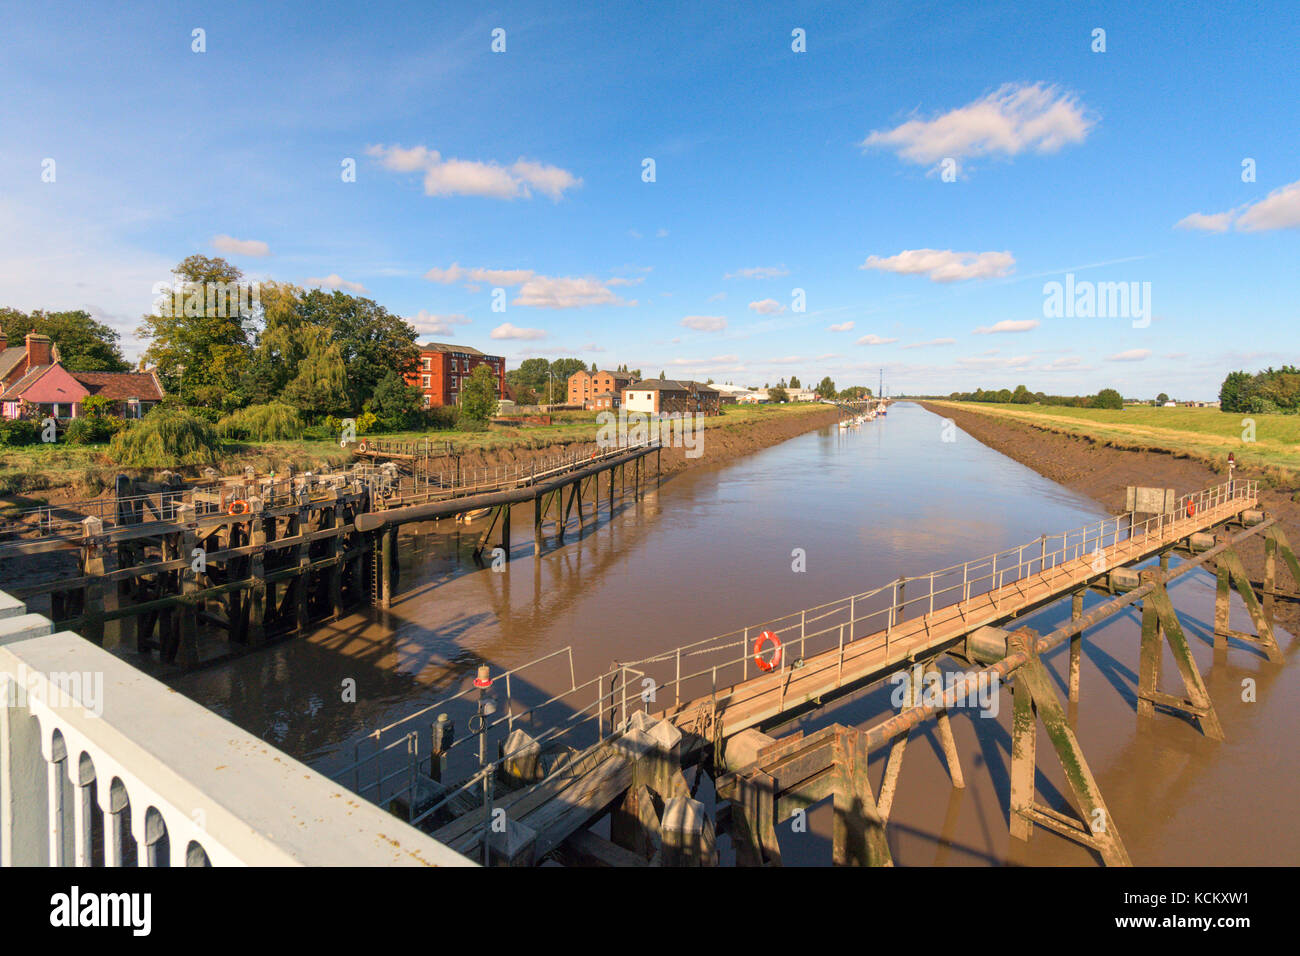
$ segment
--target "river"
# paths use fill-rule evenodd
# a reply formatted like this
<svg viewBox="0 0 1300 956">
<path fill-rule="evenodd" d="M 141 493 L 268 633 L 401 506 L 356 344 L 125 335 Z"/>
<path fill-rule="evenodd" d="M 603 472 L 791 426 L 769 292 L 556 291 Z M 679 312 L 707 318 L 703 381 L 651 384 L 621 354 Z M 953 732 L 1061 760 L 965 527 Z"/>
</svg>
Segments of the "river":
<svg viewBox="0 0 1300 956">
<path fill-rule="evenodd" d="M 702 464 L 673 476 L 639 502 L 623 505 L 578 536 L 575 522 L 563 548 L 549 544 L 538 561 L 532 556 L 531 504 L 516 511 L 514 557 L 503 572 L 476 569 L 468 554 L 484 523 L 411 526 L 403 535 L 400 591 L 390 610 L 352 614 L 317 633 L 172 681 L 177 689 L 326 773 L 350 759 L 357 738 L 456 689 L 480 662 L 499 672 L 569 645 L 579 683 L 608 668 L 612 660 L 631 660 L 883 584 L 1104 518 L 1098 505 L 988 448 L 914 404 L 898 403 L 887 416 L 853 430 L 821 429 L 723 465 Z M 1225 663 L 1210 659 L 1214 577 L 1200 570 L 1179 579 L 1171 590 L 1229 739 L 1218 745 L 1172 715 L 1139 722 L 1134 711 L 1139 619 L 1134 611 L 1088 633 L 1076 726 L 1087 757 L 1134 861 L 1141 864 L 1289 863 L 1300 859 L 1300 839 L 1288 821 L 1300 795 L 1300 760 L 1288 736 L 1299 715 L 1296 677 L 1236 645 Z M 890 842 L 898 864 L 1089 864 L 1094 854 L 1038 827 L 1028 845 L 1009 839 L 1006 821 L 1010 697 L 995 720 L 964 711 L 952 719 L 968 787 L 952 790 L 930 726 L 912 736 L 890 822 Z M 777 730 L 861 723 L 889 710 L 889 687 L 878 686 Z M 806 832 L 779 831 L 787 863 L 829 862 L 829 804 L 813 809 Z M 1039 736 L 1039 801 L 1064 809 L 1062 777 L 1044 735 Z M 1024 621 L 1043 632 L 1070 614 L 1068 601 Z M 538 687 L 569 678 L 567 656 L 539 670 Z M 1164 689 L 1182 696 L 1171 657 L 1165 663 Z M 1064 675 L 1064 647 L 1048 658 L 1054 674 Z M 1246 678 L 1256 680 L 1256 702 L 1241 701 Z M 346 681 L 355 681 L 355 702 L 343 699 Z"/>
</svg>

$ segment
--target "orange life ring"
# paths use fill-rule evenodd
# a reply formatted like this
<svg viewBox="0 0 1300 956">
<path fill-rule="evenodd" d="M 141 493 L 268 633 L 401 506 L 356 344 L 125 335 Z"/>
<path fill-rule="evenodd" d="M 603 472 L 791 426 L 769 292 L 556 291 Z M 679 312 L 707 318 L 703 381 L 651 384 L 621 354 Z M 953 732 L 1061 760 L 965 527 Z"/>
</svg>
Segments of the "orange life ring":
<svg viewBox="0 0 1300 956">
<path fill-rule="evenodd" d="M 358 450 L 363 453 L 368 451 L 368 445 L 367 441 L 363 440 L 358 444 Z"/>
<path fill-rule="evenodd" d="M 246 515 L 250 513 L 250 507 L 247 501 L 243 499 L 236 499 L 229 504 L 228 513 L 233 516 Z"/>
<path fill-rule="evenodd" d="M 780 667 L 782 658 L 782 645 L 776 634 L 770 631 L 764 631 L 758 636 L 753 646 L 753 653 L 756 665 L 761 671 L 768 672 Z M 774 653 L 770 661 L 763 658 L 762 653 L 763 645 L 770 641 L 774 646 Z"/>
<path fill-rule="evenodd" d="M 1187 506 L 1187 516 L 1190 518 L 1194 516 L 1196 510 L 1194 501 L 1189 500 Z"/>
</svg>

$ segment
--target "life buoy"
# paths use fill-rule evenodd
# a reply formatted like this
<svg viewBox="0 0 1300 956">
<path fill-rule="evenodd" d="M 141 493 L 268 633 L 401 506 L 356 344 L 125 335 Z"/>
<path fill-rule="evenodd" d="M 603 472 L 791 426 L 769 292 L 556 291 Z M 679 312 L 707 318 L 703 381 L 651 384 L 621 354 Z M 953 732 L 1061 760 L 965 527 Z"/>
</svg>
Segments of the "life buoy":
<svg viewBox="0 0 1300 956">
<path fill-rule="evenodd" d="M 782 645 L 776 634 L 770 631 L 764 631 L 758 636 L 753 646 L 753 653 L 756 665 L 761 671 L 767 672 L 776 669 L 780 666 L 782 658 Z M 771 660 L 765 660 L 762 655 L 763 645 L 770 641 L 775 648 Z"/>
<path fill-rule="evenodd" d="M 368 445 L 367 441 L 363 440 L 358 444 L 358 451 L 364 453 L 368 451 Z"/>
<path fill-rule="evenodd" d="M 247 501 L 243 499 L 236 499 L 229 504 L 228 513 L 233 516 L 245 515 L 250 513 L 250 507 Z"/>
<path fill-rule="evenodd" d="M 1194 502 L 1189 500 L 1186 508 L 1187 516 L 1190 518 L 1194 516 L 1196 508 Z"/>
</svg>

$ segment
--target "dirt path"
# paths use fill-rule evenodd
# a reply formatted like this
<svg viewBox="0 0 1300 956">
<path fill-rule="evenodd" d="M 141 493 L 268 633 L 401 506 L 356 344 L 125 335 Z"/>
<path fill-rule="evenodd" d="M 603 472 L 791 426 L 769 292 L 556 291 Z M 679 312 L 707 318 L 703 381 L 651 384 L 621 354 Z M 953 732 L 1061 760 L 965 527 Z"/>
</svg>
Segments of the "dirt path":
<svg viewBox="0 0 1300 956">
<path fill-rule="evenodd" d="M 1227 477 L 1197 460 L 1161 451 L 1123 449 L 1037 427 L 1020 420 L 921 402 L 922 407 L 944 418 L 951 418 L 959 428 L 984 444 L 1021 463 L 1053 481 L 1091 497 L 1115 515 L 1124 510 L 1126 489 L 1130 485 L 1174 487 L 1180 495 L 1224 482 Z M 1293 546 L 1300 547 L 1300 505 L 1292 500 L 1296 488 L 1260 488 L 1260 504 L 1280 521 Z M 1263 578 L 1263 539 L 1256 538 L 1242 549 L 1241 557 L 1253 580 Z M 1276 604 L 1276 621 L 1293 634 L 1300 633 L 1300 605 L 1283 599 Z M 1279 564 L 1279 582 L 1289 587 L 1289 577 Z M 1240 469 L 1236 477 L 1244 479 L 1257 478 L 1247 469 Z"/>
</svg>

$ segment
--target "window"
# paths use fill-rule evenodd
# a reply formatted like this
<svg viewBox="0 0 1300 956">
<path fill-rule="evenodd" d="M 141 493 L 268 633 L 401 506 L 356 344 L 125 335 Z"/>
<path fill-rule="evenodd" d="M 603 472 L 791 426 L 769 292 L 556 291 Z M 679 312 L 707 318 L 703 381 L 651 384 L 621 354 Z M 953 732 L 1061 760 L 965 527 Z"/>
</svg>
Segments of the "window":
<svg viewBox="0 0 1300 956">
<path fill-rule="evenodd" d="M 431 357 L 425 356 L 423 359 L 423 367 L 426 371 L 431 369 Z"/>
<path fill-rule="evenodd" d="M 422 376 L 422 387 L 426 389 L 430 388 L 431 382 L 431 377 L 428 373 Z"/>
<path fill-rule="evenodd" d="M 450 385 L 453 390 L 457 389 L 458 378 L 455 374 L 450 377 Z"/>
</svg>

